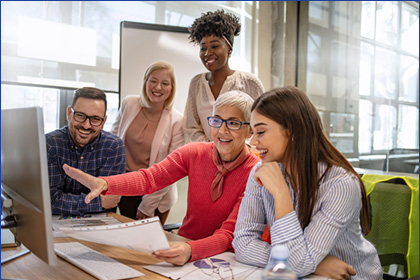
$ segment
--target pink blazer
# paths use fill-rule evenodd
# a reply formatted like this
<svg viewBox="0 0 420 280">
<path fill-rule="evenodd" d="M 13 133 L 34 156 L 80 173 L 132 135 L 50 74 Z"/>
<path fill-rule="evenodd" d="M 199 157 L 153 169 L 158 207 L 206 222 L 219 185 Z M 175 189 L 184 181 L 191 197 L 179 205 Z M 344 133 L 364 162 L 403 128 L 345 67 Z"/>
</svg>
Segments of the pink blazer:
<svg viewBox="0 0 420 280">
<path fill-rule="evenodd" d="M 173 107 L 172 109 L 163 111 L 153 140 L 150 155 L 150 166 L 162 160 L 177 148 L 185 144 L 182 127 L 183 115 Z M 154 212 L 156 208 L 161 212 L 165 212 L 171 208 L 175 203 L 177 199 L 177 189 L 175 183 L 161 190 L 149 195 L 144 195 L 141 203 L 138 209 L 148 216 L 154 216 Z M 124 142 L 127 131 L 134 119 L 143 107 L 140 104 L 140 96 L 130 95 L 123 99 L 118 115 L 111 129 L 112 133 L 119 136 Z"/>
</svg>

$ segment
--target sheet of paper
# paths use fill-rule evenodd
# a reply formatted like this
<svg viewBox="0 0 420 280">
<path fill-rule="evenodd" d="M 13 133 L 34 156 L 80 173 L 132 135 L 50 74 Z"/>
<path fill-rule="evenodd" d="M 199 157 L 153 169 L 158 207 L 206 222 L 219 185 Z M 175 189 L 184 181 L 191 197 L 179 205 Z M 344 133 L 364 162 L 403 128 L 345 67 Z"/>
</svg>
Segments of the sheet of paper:
<svg viewBox="0 0 420 280">
<path fill-rule="evenodd" d="M 235 259 L 234 253 L 230 252 L 226 252 L 204 259 L 208 262 L 203 262 L 200 260 L 188 263 L 182 266 L 177 266 L 164 262 L 153 265 L 145 266 L 144 268 L 160 274 L 172 279 L 194 280 L 198 279 L 202 280 L 211 279 L 230 278 L 228 274 L 232 273 L 235 279 L 250 279 L 249 276 L 255 272 L 258 268 L 253 266 L 246 265 L 238 262 Z M 215 266 L 221 266 L 222 269 L 214 270 L 209 265 L 208 259 L 210 259 Z M 254 279 L 261 280 L 261 275 L 260 275 Z M 224 275 L 218 275 L 218 273 L 223 273 Z"/>
<path fill-rule="evenodd" d="M 309 275 L 305 277 L 304 277 L 301 279 L 308 280 L 306 279 L 317 280 L 327 280 L 331 278 L 321 277 L 323 276 L 311 275 L 313 274 Z"/>
<path fill-rule="evenodd" d="M 122 223 L 111 225 L 96 226 L 76 227 L 65 227 L 61 226 L 59 229 L 67 235 L 74 238 L 98 243 L 131 249 L 151 253 L 157 250 L 164 249 L 170 249 L 169 244 L 158 217 L 150 218 L 127 223 Z"/>
<path fill-rule="evenodd" d="M 251 274 L 245 278 L 241 278 L 241 279 L 252 280 L 261 280 L 262 276 L 263 270 L 262 268 L 259 268 L 256 270 Z M 297 279 L 299 280 L 326 280 L 331 279 L 325 277 L 314 275 L 310 275 L 300 278 Z"/>
<path fill-rule="evenodd" d="M 234 253 L 230 252 L 226 252 L 201 260 L 194 261 L 181 266 L 175 266 L 165 262 L 157 263 L 159 264 L 145 266 L 144 268 L 172 279 L 187 280 L 194 280 L 198 279 L 202 280 L 213 279 L 231 279 L 230 274 L 236 280 L 246 279 L 247 280 L 260 280 L 263 272 L 263 268 L 247 265 L 236 261 Z M 299 279 L 323 280 L 327 280 L 328 278 L 312 275 L 310 275 Z M 213 269 L 209 264 L 213 264 L 213 267 L 217 267 L 217 269 Z"/>
<path fill-rule="evenodd" d="M 107 217 L 107 213 L 101 213 L 99 214 L 93 214 L 78 216 L 63 216 L 53 215 L 52 219 L 53 235 L 55 237 L 68 237 L 65 233 L 60 230 L 60 227 L 83 227 L 94 226 L 109 225 L 118 224 L 122 223 L 113 217 Z"/>
<path fill-rule="evenodd" d="M 77 215 L 52 215 L 52 219 L 55 220 L 61 220 L 76 219 L 93 218 L 102 218 L 107 217 L 107 213 L 106 212 L 102 212 L 102 213 L 91 214 Z"/>
</svg>

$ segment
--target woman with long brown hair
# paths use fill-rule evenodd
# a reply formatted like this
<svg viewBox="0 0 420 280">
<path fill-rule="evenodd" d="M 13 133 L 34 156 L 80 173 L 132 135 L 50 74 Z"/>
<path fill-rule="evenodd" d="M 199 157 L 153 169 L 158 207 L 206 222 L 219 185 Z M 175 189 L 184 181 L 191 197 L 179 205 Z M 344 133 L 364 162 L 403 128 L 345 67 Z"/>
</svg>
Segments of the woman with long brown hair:
<svg viewBox="0 0 420 280">
<path fill-rule="evenodd" d="M 235 230 L 233 245 L 238 260 L 252 265 L 265 266 L 269 257 L 271 246 L 280 244 L 288 246 L 290 253 L 289 261 L 298 276 L 304 276 L 316 271 L 318 264 L 329 256 L 333 256 L 352 266 L 357 274 L 351 279 L 382 279 L 382 271 L 376 248 L 363 237 L 369 230 L 367 199 L 363 183 L 351 165 L 339 151 L 333 146 L 324 133 L 319 113 L 304 92 L 295 87 L 285 87 L 267 92 L 256 99 L 252 107 L 251 122 L 253 136 L 250 142 L 260 153 L 261 160 L 250 173 L 244 197 L 242 201 Z M 267 222 L 270 229 L 271 245 L 261 241 L 260 237 Z M 350 279 L 354 272 L 344 271 L 339 279 Z"/>
</svg>

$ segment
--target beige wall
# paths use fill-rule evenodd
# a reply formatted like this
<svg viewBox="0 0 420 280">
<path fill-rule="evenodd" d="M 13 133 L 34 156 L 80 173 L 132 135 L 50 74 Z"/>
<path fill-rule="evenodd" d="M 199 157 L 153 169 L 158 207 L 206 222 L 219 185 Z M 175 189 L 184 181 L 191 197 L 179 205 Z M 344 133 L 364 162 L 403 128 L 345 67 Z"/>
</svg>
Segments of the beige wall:
<svg viewBox="0 0 420 280">
<path fill-rule="evenodd" d="M 271 89 L 271 56 L 272 34 L 272 1 L 262 1 L 258 3 L 259 8 L 255 7 L 253 16 L 254 18 L 254 24 L 253 45 L 252 72 L 258 76 L 262 82 L 266 90 Z"/>
<path fill-rule="evenodd" d="M 252 72 L 260 78 L 266 90 L 277 87 L 288 85 L 296 85 L 296 73 L 297 37 L 298 15 L 297 2 L 289 1 L 264 1 L 258 2 L 259 6 L 255 8 L 254 23 L 255 24 L 252 49 L 253 56 Z"/>
</svg>

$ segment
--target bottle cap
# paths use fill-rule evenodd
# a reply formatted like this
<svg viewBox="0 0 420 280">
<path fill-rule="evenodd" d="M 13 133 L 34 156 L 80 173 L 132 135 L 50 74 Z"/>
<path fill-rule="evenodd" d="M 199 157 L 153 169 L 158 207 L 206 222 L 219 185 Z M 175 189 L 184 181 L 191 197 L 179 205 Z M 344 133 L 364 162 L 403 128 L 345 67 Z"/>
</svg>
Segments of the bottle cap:
<svg viewBox="0 0 420 280">
<path fill-rule="evenodd" d="M 289 255 L 289 252 L 288 247 L 287 247 L 283 245 L 276 245 L 272 247 L 271 252 L 271 256 L 272 258 L 281 259 L 288 259 Z"/>
</svg>

